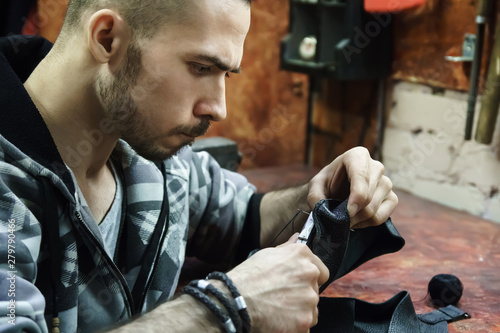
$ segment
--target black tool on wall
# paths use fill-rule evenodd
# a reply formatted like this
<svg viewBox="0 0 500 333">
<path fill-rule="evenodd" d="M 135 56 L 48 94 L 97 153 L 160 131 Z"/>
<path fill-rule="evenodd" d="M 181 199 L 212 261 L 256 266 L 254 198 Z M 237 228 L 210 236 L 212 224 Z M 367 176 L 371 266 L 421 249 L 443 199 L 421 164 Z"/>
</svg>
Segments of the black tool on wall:
<svg viewBox="0 0 500 333">
<path fill-rule="evenodd" d="M 340 80 L 353 80 L 378 79 L 386 77 L 390 72 L 392 57 L 392 15 L 387 13 L 367 13 L 364 9 L 363 0 L 290 0 L 290 25 L 289 32 L 283 39 L 281 43 L 281 67 L 287 70 Z"/>
<path fill-rule="evenodd" d="M 381 159 L 380 153 L 383 137 L 383 125 L 385 121 L 384 107 L 385 103 L 385 80 L 389 75 L 391 71 L 393 48 L 393 13 L 368 13 L 364 8 L 364 0 L 290 0 L 290 18 L 289 33 L 281 40 L 281 68 L 310 75 L 310 88 L 307 127 L 305 163 L 310 164 L 310 151 L 314 94 L 320 86 L 319 81 L 323 78 L 345 81 L 366 80 L 378 80 L 379 84 L 378 109 L 378 135 L 375 158 Z"/>
</svg>

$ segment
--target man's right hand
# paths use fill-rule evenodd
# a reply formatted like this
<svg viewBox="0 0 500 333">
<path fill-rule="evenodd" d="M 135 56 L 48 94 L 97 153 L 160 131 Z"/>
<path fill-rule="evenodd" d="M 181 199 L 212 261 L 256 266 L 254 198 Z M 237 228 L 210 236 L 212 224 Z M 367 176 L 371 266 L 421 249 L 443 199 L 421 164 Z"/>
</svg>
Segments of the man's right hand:
<svg viewBox="0 0 500 333">
<path fill-rule="evenodd" d="M 308 332 L 311 327 L 317 324 L 318 316 L 319 286 L 326 282 L 329 276 L 329 272 L 327 268 L 321 261 L 306 245 L 296 243 L 299 234 L 295 234 L 285 243 L 275 248 L 268 248 L 261 250 L 228 273 L 245 299 L 248 306 L 248 311 L 252 321 L 252 332 L 298 332 Z"/>
</svg>

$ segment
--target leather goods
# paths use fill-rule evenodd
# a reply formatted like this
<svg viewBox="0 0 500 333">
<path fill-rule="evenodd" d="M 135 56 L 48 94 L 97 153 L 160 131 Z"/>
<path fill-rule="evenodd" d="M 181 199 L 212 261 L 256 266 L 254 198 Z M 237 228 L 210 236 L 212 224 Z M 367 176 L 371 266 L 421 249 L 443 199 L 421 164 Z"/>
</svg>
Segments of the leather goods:
<svg viewBox="0 0 500 333">
<path fill-rule="evenodd" d="M 352 298 L 330 298 L 322 297 L 318 306 L 319 310 L 319 320 L 317 325 L 310 330 L 311 333 L 324 333 L 331 332 L 354 333 L 378 333 L 382 332 L 397 333 L 445 333 L 449 331 L 446 323 L 462 319 L 470 318 L 469 314 L 451 305 L 420 316 L 416 314 L 408 291 L 401 291 L 393 297 L 385 302 L 381 303 L 370 303 Z"/>
<path fill-rule="evenodd" d="M 347 209 L 347 200 L 343 201 L 324 199 L 317 203 L 313 211 L 314 227 L 308 239 L 307 244 L 316 255 L 320 258 L 330 271 L 330 279 L 320 287 L 320 293 L 332 282 L 343 276 L 369 260 L 384 254 L 398 252 L 406 243 L 392 223 L 390 218 L 384 223 L 378 226 L 354 230 L 350 230 L 350 218 Z"/>
<path fill-rule="evenodd" d="M 320 293 L 331 283 L 369 260 L 381 255 L 398 251 L 403 247 L 405 242 L 392 223 L 390 218 L 384 223 L 378 226 L 354 230 L 350 230 L 350 220 L 347 208 L 347 199 L 343 202 L 329 199 L 319 201 L 313 211 L 314 227 L 307 240 L 307 244 L 311 249 L 324 263 L 330 271 L 330 279 L 320 287 Z M 321 297 L 318 307 L 319 311 L 319 320 L 317 325 L 311 329 L 310 333 L 324 333 L 328 332 L 357 333 L 365 332 L 370 333 L 388 332 L 395 333 L 448 333 L 447 322 L 463 319 L 470 317 L 467 313 L 451 305 L 423 315 L 416 315 L 409 293 L 402 291 L 384 303 L 370 303 L 352 298 L 333 298 Z"/>
</svg>

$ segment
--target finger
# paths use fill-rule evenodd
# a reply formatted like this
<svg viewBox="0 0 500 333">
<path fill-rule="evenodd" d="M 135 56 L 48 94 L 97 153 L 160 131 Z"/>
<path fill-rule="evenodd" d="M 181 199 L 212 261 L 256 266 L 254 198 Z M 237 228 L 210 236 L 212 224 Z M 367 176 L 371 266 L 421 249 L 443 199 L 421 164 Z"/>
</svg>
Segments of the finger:
<svg viewBox="0 0 500 333">
<path fill-rule="evenodd" d="M 309 184 L 307 200 L 307 202 L 310 208 L 313 209 L 316 204 L 317 203 L 321 200 L 323 199 L 327 199 L 327 197 L 325 191 L 325 185 L 326 179 L 321 173 L 316 176 L 313 179 Z"/>
<path fill-rule="evenodd" d="M 376 187 L 368 205 L 363 209 L 358 212 L 355 216 L 351 217 L 351 227 L 359 223 L 374 217 L 378 211 L 382 203 L 389 195 L 392 190 L 392 183 L 387 176 L 382 176 Z M 382 223 L 383 221 L 379 222 Z"/>
<path fill-rule="evenodd" d="M 299 237 L 299 233 L 297 232 L 295 233 L 289 238 L 287 242 L 283 243 L 285 244 L 297 243 L 295 242 L 297 242 Z"/>
<path fill-rule="evenodd" d="M 356 175 L 352 177 L 351 186 L 351 193 L 349 199 L 348 210 L 351 217 L 355 216 L 359 212 L 363 210 L 366 206 L 370 204 L 382 178 L 385 171 L 384 167 L 380 162 L 371 160 L 368 161 L 369 166 L 367 169 L 357 170 Z"/>
<path fill-rule="evenodd" d="M 322 285 L 329 280 L 330 273 L 326 265 L 322 262 L 320 258 L 315 255 L 314 254 L 312 261 L 315 266 L 319 269 L 320 273 L 318 277 L 318 285 Z M 319 287 L 318 290 L 319 292 Z"/>
<path fill-rule="evenodd" d="M 328 279 L 330 274 L 329 270 L 327 267 L 318 256 L 314 254 L 310 248 L 303 244 L 297 244 L 295 245 L 303 246 L 302 249 L 304 249 L 308 252 L 303 252 L 308 254 L 307 256 L 311 263 L 318 268 L 319 272 L 316 283 L 315 285 L 319 286 L 325 283 Z M 318 290 L 319 292 L 319 287 L 318 288 L 317 292 Z"/>
<path fill-rule="evenodd" d="M 391 191 L 386 199 L 383 201 L 378 210 L 373 217 L 364 221 L 358 223 L 352 228 L 359 229 L 367 227 L 374 226 L 378 225 L 386 221 L 393 212 L 396 207 L 398 203 L 398 198 L 395 193 Z"/>
<path fill-rule="evenodd" d="M 346 156 L 344 163 L 350 184 L 350 193 L 348 203 L 348 211 L 351 216 L 355 216 L 357 212 L 365 207 L 367 203 L 368 195 L 370 184 L 370 176 L 369 155 L 365 154 L 353 154 Z"/>
<path fill-rule="evenodd" d="M 291 244 L 296 243 L 298 239 L 300 233 L 296 232 L 285 242 L 275 247 L 277 247 L 277 248 Z"/>
<path fill-rule="evenodd" d="M 313 310 L 313 318 L 312 327 L 316 326 L 318 324 L 318 320 L 319 312 L 318 305 L 320 300 L 319 295 L 319 286 L 316 286 L 315 290 L 318 295 L 318 301 L 316 305 Z"/>
<path fill-rule="evenodd" d="M 379 186 L 384 186 L 392 188 L 392 184 L 388 178 L 384 176 L 385 168 L 381 162 L 372 160 L 370 162 L 369 181 L 368 196 L 367 205 L 370 204 L 375 193 Z"/>
<path fill-rule="evenodd" d="M 314 309 L 313 318 L 314 318 L 313 321 L 313 325 L 310 327 L 313 327 L 317 325 L 319 320 L 319 310 L 317 305 Z"/>
<path fill-rule="evenodd" d="M 316 283 L 315 283 L 313 288 L 314 288 L 315 291 L 319 298 L 319 290 L 320 284 Z"/>
</svg>

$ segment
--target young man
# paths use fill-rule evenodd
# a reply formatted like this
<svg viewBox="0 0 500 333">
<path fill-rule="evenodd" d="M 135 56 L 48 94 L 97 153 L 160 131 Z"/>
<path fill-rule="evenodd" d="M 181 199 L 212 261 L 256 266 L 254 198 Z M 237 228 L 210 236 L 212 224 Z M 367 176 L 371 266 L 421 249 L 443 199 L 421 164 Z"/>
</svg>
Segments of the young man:
<svg viewBox="0 0 500 333">
<path fill-rule="evenodd" d="M 191 296 L 185 295 L 173 299 L 185 253 L 213 262 L 225 262 L 245 257 L 252 248 L 268 246 L 297 208 L 309 210 L 322 198 L 348 197 L 352 228 L 382 224 L 396 207 L 397 199 L 380 163 L 372 160 L 365 149 L 355 148 L 337 158 L 307 184 L 298 188 L 258 195 L 242 176 L 221 169 L 206 153 L 193 153 L 189 148 L 181 149 L 206 131 L 210 122 L 225 119 L 225 82 L 227 74 L 239 72 L 245 38 L 250 24 L 250 0 L 91 0 L 71 0 L 61 35 L 52 49 L 40 39 L 19 37 L 2 40 L 0 58 L 0 243 L 2 247 L 0 273 L 0 331 L 45 332 L 55 325 L 63 332 L 91 332 L 121 325 L 115 330 L 129 332 L 221 332 L 223 326 L 212 312 Z M 227 273 L 246 301 L 253 332 L 307 332 L 317 321 L 318 286 L 328 279 L 328 269 L 305 245 L 295 243 L 293 238 L 276 248 L 265 248 Z M 229 292 L 222 282 L 209 281 L 224 293 Z"/>
</svg>

